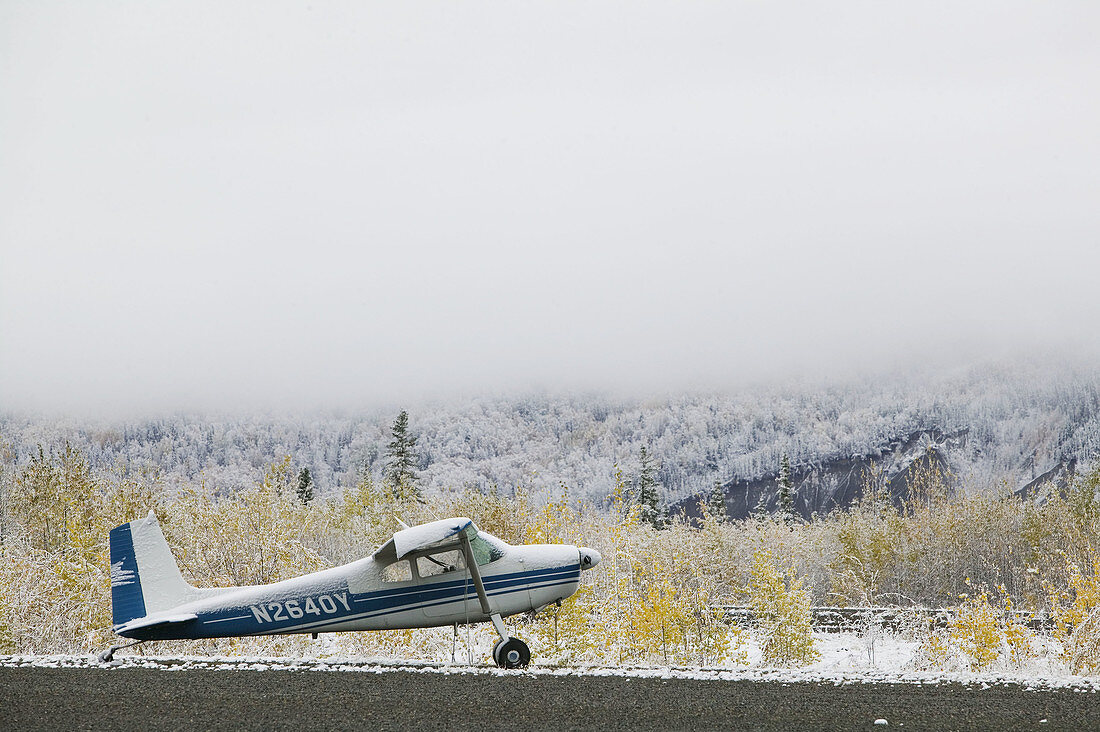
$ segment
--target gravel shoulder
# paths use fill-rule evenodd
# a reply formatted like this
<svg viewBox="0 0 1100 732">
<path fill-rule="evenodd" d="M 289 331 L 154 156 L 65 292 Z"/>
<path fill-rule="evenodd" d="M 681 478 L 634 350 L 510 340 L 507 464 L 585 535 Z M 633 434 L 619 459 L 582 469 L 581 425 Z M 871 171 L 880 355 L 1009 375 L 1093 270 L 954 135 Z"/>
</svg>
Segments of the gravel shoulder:
<svg viewBox="0 0 1100 732">
<path fill-rule="evenodd" d="M 708 680 L 589 675 L 442 673 L 421 669 L 387 669 L 372 673 L 343 671 L 233 670 L 139 668 L 60 668 L 25 666 L 0 668 L 0 704 L 6 729 L 179 729 L 184 727 L 218 729 L 441 729 L 478 730 L 508 728 L 541 730 L 582 729 L 616 730 L 795 729 L 884 729 L 873 721 L 885 718 L 894 729 L 1086 729 L 1100 724 L 1100 694 L 1073 688 L 1035 688 L 1022 685 L 883 683 L 835 684 L 819 681 Z"/>
</svg>

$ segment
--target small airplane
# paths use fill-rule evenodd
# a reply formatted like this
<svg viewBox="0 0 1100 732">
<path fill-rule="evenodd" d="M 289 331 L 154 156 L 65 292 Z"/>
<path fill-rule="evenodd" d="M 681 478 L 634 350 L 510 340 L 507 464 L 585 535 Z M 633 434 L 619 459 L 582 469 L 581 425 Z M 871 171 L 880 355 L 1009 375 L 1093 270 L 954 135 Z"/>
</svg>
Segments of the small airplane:
<svg viewBox="0 0 1100 732">
<path fill-rule="evenodd" d="M 110 530 L 110 549 L 113 632 L 134 642 L 110 647 L 99 658 L 109 663 L 117 650 L 149 641 L 288 634 L 431 627 L 491 621 L 500 637 L 493 647 L 493 661 L 502 668 L 522 668 L 530 662 L 530 650 L 523 641 L 509 635 L 501 618 L 524 612 L 539 611 L 572 595 L 579 585 L 581 571 L 597 566 L 602 556 L 595 549 L 566 545 L 512 545 L 478 529 L 469 518 L 457 517 L 400 529 L 370 556 L 344 565 L 271 584 L 224 588 L 197 588 L 185 582 L 152 510 L 148 516 Z"/>
</svg>

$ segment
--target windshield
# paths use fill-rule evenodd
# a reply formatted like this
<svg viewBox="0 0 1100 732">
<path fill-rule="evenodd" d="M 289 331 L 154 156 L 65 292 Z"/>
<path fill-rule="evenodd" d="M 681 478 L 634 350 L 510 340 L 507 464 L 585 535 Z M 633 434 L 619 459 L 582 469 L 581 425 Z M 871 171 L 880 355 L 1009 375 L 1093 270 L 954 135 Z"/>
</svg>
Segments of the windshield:
<svg viewBox="0 0 1100 732">
<path fill-rule="evenodd" d="M 503 557 L 505 552 L 506 544 L 502 541 L 491 535 L 480 531 L 477 536 L 470 542 L 471 549 L 476 563 L 480 566 L 494 562 Z"/>
</svg>

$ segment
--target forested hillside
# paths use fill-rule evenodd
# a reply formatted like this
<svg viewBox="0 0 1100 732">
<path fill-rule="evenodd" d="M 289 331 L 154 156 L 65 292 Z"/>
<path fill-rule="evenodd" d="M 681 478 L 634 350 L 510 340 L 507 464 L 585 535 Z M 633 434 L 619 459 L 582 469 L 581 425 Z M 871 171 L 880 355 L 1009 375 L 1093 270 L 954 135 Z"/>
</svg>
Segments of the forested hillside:
<svg viewBox="0 0 1100 732">
<path fill-rule="evenodd" d="M 709 491 L 715 482 L 751 481 L 775 474 L 784 454 L 796 469 L 832 459 L 877 456 L 892 442 L 926 430 L 967 436 L 955 450 L 953 468 L 968 487 L 979 490 L 1004 481 L 1016 488 L 1066 459 L 1091 460 L 1100 450 L 1100 371 L 1036 361 L 1011 367 L 982 366 L 948 372 L 753 387 L 725 393 L 693 393 L 645 399 L 600 395 L 535 394 L 485 397 L 445 403 L 408 404 L 410 431 L 416 435 L 420 484 L 425 491 L 469 487 L 509 492 L 521 485 L 537 496 L 551 497 L 561 483 L 569 486 L 576 496 L 604 502 L 614 486 L 616 465 L 632 476 L 644 445 L 659 462 L 658 477 L 665 503 Z M 25 464 L 42 446 L 48 454 L 70 444 L 86 455 L 93 469 L 130 475 L 156 472 L 169 487 L 204 482 L 208 490 L 227 494 L 253 484 L 258 469 L 289 454 L 294 468 L 309 467 L 319 494 L 335 494 L 367 472 L 379 480 L 396 409 L 350 410 L 346 413 L 241 415 L 183 413 L 131 420 L 60 419 L 10 413 L 0 415 L 0 436 L 13 452 L 16 464 Z"/>
</svg>

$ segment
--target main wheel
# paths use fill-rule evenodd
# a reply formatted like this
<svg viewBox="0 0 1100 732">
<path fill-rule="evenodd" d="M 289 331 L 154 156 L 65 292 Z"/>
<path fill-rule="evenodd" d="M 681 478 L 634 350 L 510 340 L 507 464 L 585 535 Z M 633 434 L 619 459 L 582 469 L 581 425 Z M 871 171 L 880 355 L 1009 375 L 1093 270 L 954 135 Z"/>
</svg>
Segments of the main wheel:
<svg viewBox="0 0 1100 732">
<path fill-rule="evenodd" d="M 498 643 L 494 648 L 494 659 L 499 667 L 510 669 L 527 667 L 530 661 L 530 651 L 526 643 L 517 638 L 511 638 L 503 643 Z"/>
</svg>

